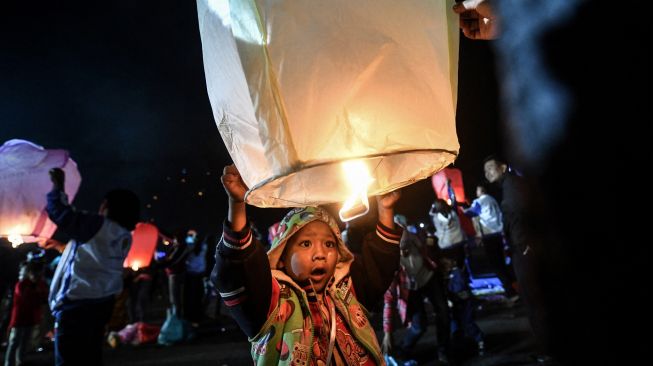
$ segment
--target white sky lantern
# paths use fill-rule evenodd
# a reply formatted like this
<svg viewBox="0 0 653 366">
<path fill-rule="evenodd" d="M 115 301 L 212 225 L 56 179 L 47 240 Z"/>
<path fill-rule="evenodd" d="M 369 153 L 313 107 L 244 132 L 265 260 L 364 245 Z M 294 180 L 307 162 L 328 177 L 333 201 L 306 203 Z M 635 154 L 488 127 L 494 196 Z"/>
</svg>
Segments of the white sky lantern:
<svg viewBox="0 0 653 366">
<path fill-rule="evenodd" d="M 382 194 L 431 176 L 454 161 L 459 149 L 455 126 L 458 61 L 458 17 L 451 9 L 454 1 L 338 0 L 329 1 L 287 0 L 232 1 L 224 0 L 198 0 L 198 13 L 207 88 L 217 127 L 233 160 L 250 189 L 246 197 L 247 203 L 262 207 L 287 207 L 344 202 L 354 193 L 346 180 L 354 177 L 342 173 L 345 161 L 356 161 L 359 170 L 367 170 L 370 177 L 365 195 Z"/>
<path fill-rule="evenodd" d="M 76 164 L 69 156 L 67 151 L 58 149 L 54 150 L 47 149 L 25 140 L 14 139 L 6 142 L 0 147 L 0 237 L 7 237 L 15 247 L 25 242 L 32 242 L 42 239 L 50 238 L 56 229 L 56 225 L 50 221 L 45 210 L 47 202 L 46 195 L 51 189 L 52 185 L 48 173 L 51 168 L 58 167 L 63 169 L 66 174 L 65 190 L 71 203 L 74 198 L 82 181 Z"/>
</svg>

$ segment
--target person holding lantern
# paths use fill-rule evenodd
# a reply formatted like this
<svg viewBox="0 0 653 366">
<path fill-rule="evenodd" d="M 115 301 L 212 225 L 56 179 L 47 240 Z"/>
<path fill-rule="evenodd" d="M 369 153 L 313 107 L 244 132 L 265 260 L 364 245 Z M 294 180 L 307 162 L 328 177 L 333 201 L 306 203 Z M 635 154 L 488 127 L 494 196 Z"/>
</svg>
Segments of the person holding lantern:
<svg viewBox="0 0 653 366">
<path fill-rule="evenodd" d="M 106 194 L 96 214 L 78 211 L 69 204 L 64 190 L 65 174 L 63 170 L 56 168 L 49 171 L 53 189 L 47 194 L 47 210 L 49 217 L 71 240 L 65 247 L 51 283 L 49 299 L 49 304 L 55 318 L 55 365 L 102 365 L 101 353 L 105 326 L 111 315 L 116 294 L 121 293 L 123 286 L 123 264 L 131 245 L 131 233 L 139 219 L 140 209 L 140 201 L 133 192 L 121 189 L 113 190 Z"/>
<path fill-rule="evenodd" d="M 363 246 L 363 255 L 355 258 L 343 243 L 337 223 L 324 209 L 317 207 L 296 208 L 290 211 L 282 221 L 266 258 L 260 243 L 254 239 L 248 226 L 244 198 L 248 189 L 235 166 L 225 167 L 221 180 L 229 198 L 229 209 L 222 239 L 217 246 L 216 263 L 212 277 L 226 305 L 251 342 L 254 362 L 259 365 L 288 364 L 322 365 L 331 363 L 341 365 L 379 365 L 384 363 L 382 353 L 373 329 L 367 317 L 365 308 L 376 304 L 390 284 L 399 262 L 399 241 L 402 232 L 393 222 L 394 206 L 401 195 L 397 191 L 378 197 L 378 221 L 375 234 L 368 235 Z"/>
<path fill-rule="evenodd" d="M 456 210 L 441 199 L 437 199 L 432 206 L 430 213 L 435 227 L 438 240 L 440 265 L 448 278 L 447 283 L 448 297 L 453 304 L 452 313 L 452 328 L 454 334 L 463 334 L 471 338 L 476 342 L 479 354 L 483 355 L 485 350 L 484 335 L 474 320 L 474 309 L 471 290 L 469 286 L 469 274 L 466 267 L 466 259 L 465 246 L 468 240 L 461 227 Z"/>
</svg>

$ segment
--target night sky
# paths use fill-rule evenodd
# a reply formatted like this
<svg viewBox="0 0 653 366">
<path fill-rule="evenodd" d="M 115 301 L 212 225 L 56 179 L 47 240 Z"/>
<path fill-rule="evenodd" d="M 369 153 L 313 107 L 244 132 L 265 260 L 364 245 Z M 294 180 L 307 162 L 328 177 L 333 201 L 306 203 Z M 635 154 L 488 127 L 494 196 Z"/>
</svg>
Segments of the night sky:
<svg viewBox="0 0 653 366">
<path fill-rule="evenodd" d="M 215 125 L 206 91 L 195 1 L 115 1 L 98 4 L 70 1 L 58 3 L 17 2 L 0 14 L 0 70 L 2 79 L 0 83 L 0 143 L 13 138 L 25 139 L 48 148 L 66 148 L 77 163 L 83 181 L 74 203 L 80 209 L 96 210 L 104 193 L 115 186 L 133 189 L 141 198 L 143 205 L 143 220 L 151 220 L 166 231 L 192 226 L 200 230 L 200 234 L 219 231 L 226 212 L 226 197 L 219 180 L 223 166 L 231 162 Z M 461 38 L 457 127 L 461 150 L 455 165 L 463 171 L 468 198 L 473 196 L 475 184 L 482 179 L 482 159 L 493 152 L 501 152 L 502 136 L 493 56 L 489 43 L 471 41 Z M 397 211 L 407 215 L 410 221 L 425 220 L 434 195 L 428 179 L 406 188 Z M 263 229 L 282 217 L 285 210 L 249 208 L 250 215 Z"/>
</svg>

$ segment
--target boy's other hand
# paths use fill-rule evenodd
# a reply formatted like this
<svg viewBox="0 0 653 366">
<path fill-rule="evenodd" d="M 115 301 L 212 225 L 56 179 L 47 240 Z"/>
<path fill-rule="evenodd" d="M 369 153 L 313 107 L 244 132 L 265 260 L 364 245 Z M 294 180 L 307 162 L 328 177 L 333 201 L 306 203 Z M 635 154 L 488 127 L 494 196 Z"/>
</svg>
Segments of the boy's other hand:
<svg viewBox="0 0 653 366">
<path fill-rule="evenodd" d="M 234 164 L 224 167 L 223 174 L 221 177 L 221 181 L 225 189 L 225 190 L 231 201 L 239 203 L 244 202 L 246 192 L 248 191 L 248 188 L 242 179 L 238 170 Z"/>
<path fill-rule="evenodd" d="M 65 172 L 60 168 L 53 168 L 49 170 L 50 181 L 51 179 L 54 188 L 62 190 L 64 189 L 65 179 Z"/>
<path fill-rule="evenodd" d="M 401 191 L 397 190 L 385 194 L 377 196 L 377 202 L 379 206 L 379 208 L 386 209 L 392 209 L 395 207 L 394 206 L 401 196 Z"/>
<path fill-rule="evenodd" d="M 400 191 L 396 190 L 383 195 L 376 196 L 377 203 L 378 217 L 380 222 L 384 225 L 389 228 L 394 229 L 395 226 L 394 221 L 394 206 L 401 196 Z"/>
</svg>

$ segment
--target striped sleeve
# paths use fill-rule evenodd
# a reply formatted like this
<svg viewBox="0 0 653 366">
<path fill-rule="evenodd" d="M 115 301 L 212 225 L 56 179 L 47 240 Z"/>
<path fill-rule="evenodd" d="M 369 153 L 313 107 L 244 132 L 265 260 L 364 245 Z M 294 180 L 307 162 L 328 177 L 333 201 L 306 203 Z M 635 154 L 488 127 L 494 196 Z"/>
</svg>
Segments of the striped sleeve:
<svg viewBox="0 0 653 366">
<path fill-rule="evenodd" d="M 247 299 L 244 285 L 232 291 L 226 292 L 219 292 L 219 293 L 223 300 L 226 306 L 231 307 L 235 306 L 240 304 Z"/>
<path fill-rule="evenodd" d="M 244 250 L 252 244 L 253 238 L 251 231 L 248 224 L 245 229 L 239 232 L 233 231 L 229 228 L 229 223 L 225 221 L 223 232 L 223 237 L 221 241 L 222 245 L 229 249 L 239 251 Z"/>
<path fill-rule="evenodd" d="M 376 229 L 376 233 L 379 238 L 386 242 L 394 244 L 399 244 L 401 237 L 402 229 L 398 227 L 394 229 L 391 229 L 384 225 L 380 222 L 377 222 Z"/>
</svg>

